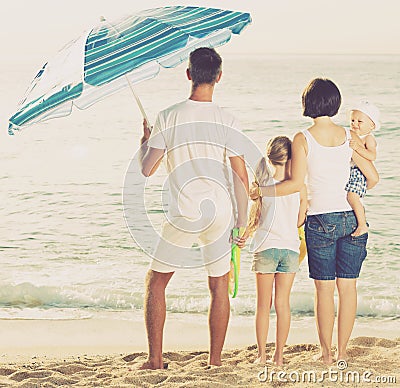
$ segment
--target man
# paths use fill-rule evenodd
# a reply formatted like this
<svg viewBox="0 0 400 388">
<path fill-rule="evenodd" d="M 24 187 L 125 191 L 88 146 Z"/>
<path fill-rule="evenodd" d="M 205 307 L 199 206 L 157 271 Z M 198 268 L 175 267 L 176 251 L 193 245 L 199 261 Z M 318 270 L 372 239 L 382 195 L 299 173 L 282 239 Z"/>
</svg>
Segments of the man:
<svg viewBox="0 0 400 388">
<path fill-rule="evenodd" d="M 166 315 L 165 288 L 177 267 L 190 267 L 184 253 L 188 253 L 193 243 L 199 242 L 208 276 L 208 282 L 211 298 L 209 312 L 210 351 L 208 364 L 217 366 L 221 365 L 221 355 L 229 319 L 230 307 L 228 292 L 228 275 L 230 267 L 230 244 L 229 239 L 232 226 L 240 227 L 246 225 L 248 196 L 248 178 L 242 150 L 243 142 L 234 117 L 212 102 L 214 87 L 221 78 L 221 58 L 213 48 L 199 48 L 191 53 L 186 74 L 192 85 L 189 99 L 175 105 L 159 113 L 152 134 L 144 120 L 144 135 L 141 141 L 140 159 L 143 175 L 150 176 L 157 170 L 166 150 L 170 196 L 168 207 L 167 222 L 164 223 L 160 239 L 154 253 L 154 258 L 146 278 L 146 290 L 144 308 L 149 350 L 148 360 L 142 365 L 142 369 L 164 369 L 162 354 L 163 329 Z M 235 223 L 229 187 L 229 176 L 226 161 L 228 157 L 232 170 L 234 191 L 237 207 L 237 218 Z"/>
</svg>

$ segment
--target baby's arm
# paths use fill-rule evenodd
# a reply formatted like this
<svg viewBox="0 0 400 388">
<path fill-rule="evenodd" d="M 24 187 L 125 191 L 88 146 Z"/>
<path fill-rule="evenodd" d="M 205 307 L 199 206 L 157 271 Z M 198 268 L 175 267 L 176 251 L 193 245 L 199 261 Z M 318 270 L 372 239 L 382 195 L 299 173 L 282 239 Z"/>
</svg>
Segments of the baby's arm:
<svg viewBox="0 0 400 388">
<path fill-rule="evenodd" d="M 365 145 L 361 142 L 359 142 L 355 140 L 350 140 L 350 147 L 354 150 L 360 155 L 366 159 L 371 161 L 375 161 L 377 153 L 376 150 L 377 145 L 376 141 L 374 137 L 370 135 L 368 135 L 365 139 Z"/>
<path fill-rule="evenodd" d="M 364 175 L 367 179 L 367 188 L 372 189 L 379 181 L 379 175 L 372 161 L 368 160 L 364 158 L 359 154 L 355 151 L 353 151 L 352 158 L 354 162 Z M 358 141 L 362 144 L 361 140 L 355 132 L 351 131 L 352 140 Z"/>
</svg>

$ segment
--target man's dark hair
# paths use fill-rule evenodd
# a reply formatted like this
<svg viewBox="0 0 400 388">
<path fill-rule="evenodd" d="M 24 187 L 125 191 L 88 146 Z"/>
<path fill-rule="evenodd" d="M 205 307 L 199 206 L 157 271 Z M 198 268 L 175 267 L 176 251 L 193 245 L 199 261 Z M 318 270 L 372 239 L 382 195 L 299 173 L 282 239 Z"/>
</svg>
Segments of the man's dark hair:
<svg viewBox="0 0 400 388">
<path fill-rule="evenodd" d="M 312 80 L 305 89 L 302 95 L 303 116 L 314 118 L 325 116 L 331 117 L 336 115 L 341 104 L 341 95 L 337 86 L 329 79 L 317 78 Z"/>
<path fill-rule="evenodd" d="M 195 87 L 202 84 L 210 84 L 212 85 L 216 82 L 217 78 L 221 71 L 222 60 L 219 54 L 212 48 L 202 47 L 204 48 L 199 48 L 191 52 L 189 59 L 189 71 L 193 84 Z"/>
</svg>

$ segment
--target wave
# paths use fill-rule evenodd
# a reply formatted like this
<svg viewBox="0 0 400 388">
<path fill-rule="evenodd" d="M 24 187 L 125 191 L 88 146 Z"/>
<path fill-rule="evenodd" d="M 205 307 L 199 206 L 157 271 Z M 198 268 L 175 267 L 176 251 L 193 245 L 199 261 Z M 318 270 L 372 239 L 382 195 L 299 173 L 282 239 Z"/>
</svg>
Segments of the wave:
<svg viewBox="0 0 400 388">
<path fill-rule="evenodd" d="M 143 292 L 132 292 L 121 289 L 107 289 L 91 286 L 78 286 L 64 287 L 40 286 L 27 282 L 18 284 L 0 284 L 0 305 L 2 312 L 0 319 L 4 317 L 4 311 L 14 312 L 18 309 L 20 317 L 25 315 L 20 312 L 35 309 L 64 311 L 68 310 L 103 311 L 109 310 L 122 311 L 143 310 Z M 363 296 L 359 296 L 359 301 L 357 314 L 359 317 L 400 318 L 400 301 L 398 296 Z M 187 295 L 171 295 L 167 294 L 167 311 L 174 313 L 190 313 L 207 314 L 209 305 L 209 298 L 207 294 Z M 307 292 L 293 292 L 291 296 L 291 307 L 293 316 L 310 316 L 314 314 L 313 302 L 314 298 L 313 293 Z M 231 300 L 232 313 L 241 316 L 250 316 L 255 314 L 255 295 L 243 294 Z M 86 314 L 74 314 L 72 316 L 86 317 Z M 6 313 L 6 317 L 13 314 Z"/>
<path fill-rule="evenodd" d="M 122 309 L 120 310 L 140 308 L 143 303 L 143 296 L 139 293 L 131 293 L 122 291 L 113 293 L 111 289 L 97 288 L 89 285 L 85 286 L 57 287 L 53 286 L 40 286 L 27 282 L 17 284 L 0 284 L 0 307 L 23 308 L 73 308 L 102 310 L 113 309 Z"/>
</svg>

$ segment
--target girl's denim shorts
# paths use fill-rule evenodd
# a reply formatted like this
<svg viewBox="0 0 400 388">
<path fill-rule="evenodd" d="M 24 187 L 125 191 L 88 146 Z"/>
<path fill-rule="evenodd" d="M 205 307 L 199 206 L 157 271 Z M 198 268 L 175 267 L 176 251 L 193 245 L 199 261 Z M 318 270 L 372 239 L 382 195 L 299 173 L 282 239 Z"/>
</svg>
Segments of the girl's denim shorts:
<svg viewBox="0 0 400 388">
<path fill-rule="evenodd" d="M 267 273 L 294 273 L 298 271 L 299 267 L 299 254 L 294 251 L 287 249 L 270 248 L 260 252 L 255 253 L 253 258 L 252 269 L 253 272 L 266 274 Z"/>
<path fill-rule="evenodd" d="M 307 248 L 309 271 L 309 277 L 318 280 L 333 280 L 336 278 L 358 278 L 362 264 L 367 254 L 366 247 L 368 237 L 368 233 L 356 237 L 350 236 L 357 226 L 357 222 L 353 211 L 344 211 L 307 216 L 305 231 Z"/>
</svg>

